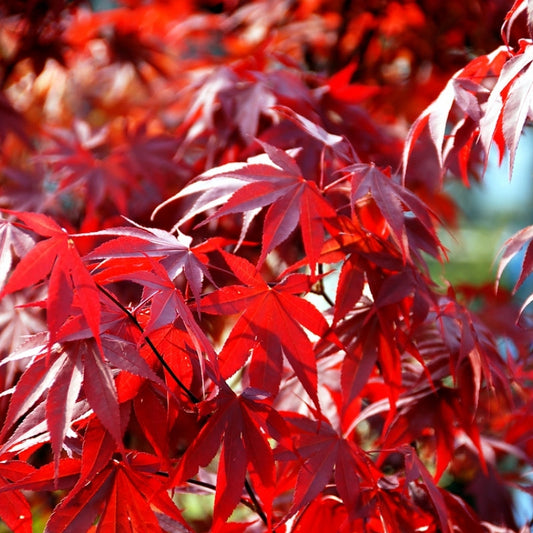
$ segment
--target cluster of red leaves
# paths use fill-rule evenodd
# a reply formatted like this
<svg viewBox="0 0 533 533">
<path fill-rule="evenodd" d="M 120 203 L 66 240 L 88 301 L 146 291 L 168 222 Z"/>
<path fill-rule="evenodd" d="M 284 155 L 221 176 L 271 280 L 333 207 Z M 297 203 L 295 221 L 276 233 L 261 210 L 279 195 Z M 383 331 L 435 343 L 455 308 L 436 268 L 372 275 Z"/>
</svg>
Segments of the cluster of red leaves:
<svg viewBox="0 0 533 533">
<path fill-rule="evenodd" d="M 230 1 L 220 4 L 175 1 L 123 2 L 123 8 L 95 13 L 71 1 L 0 2 L 2 51 L 0 229 L 0 517 L 14 533 L 32 532 L 32 504 L 46 491 L 56 496 L 45 530 L 49 533 L 94 531 L 213 532 L 478 532 L 516 529 L 511 493 L 517 489 L 533 492 L 527 473 L 533 461 L 531 348 L 533 337 L 526 313 L 517 327 L 518 310 L 504 289 L 437 286 L 429 276 L 427 259 L 446 260 L 437 232 L 443 221 L 453 221 L 454 205 L 442 189 L 443 179 L 471 179 L 473 169 L 484 166 L 491 144 L 514 157 L 522 129 L 530 118 L 533 15 L 526 1 L 487 3 L 491 16 L 511 7 L 502 29 L 503 44 L 494 51 L 492 20 L 472 22 L 483 2 L 451 2 L 444 13 L 431 2 Z M 499 272 L 527 245 L 519 286 L 533 269 L 533 230 L 528 227 L 507 242 Z M 182 494 L 214 493 L 213 512 L 199 520 L 182 507 Z M 467 64 L 442 54 L 454 46 L 464 55 L 468 43 L 481 55 Z M 425 105 L 444 78 L 450 79 L 434 103 Z M 421 111 L 403 141 L 397 132 Z M 398 103 L 410 93 L 403 112 L 390 111 Z"/>
</svg>

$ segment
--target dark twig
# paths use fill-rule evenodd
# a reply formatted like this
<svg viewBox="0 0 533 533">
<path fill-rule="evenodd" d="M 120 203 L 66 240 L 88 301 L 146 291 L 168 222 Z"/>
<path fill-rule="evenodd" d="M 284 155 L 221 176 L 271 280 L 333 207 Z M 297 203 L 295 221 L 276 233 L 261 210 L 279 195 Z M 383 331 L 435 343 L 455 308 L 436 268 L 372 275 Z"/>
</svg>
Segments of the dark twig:
<svg viewBox="0 0 533 533">
<path fill-rule="evenodd" d="M 112 294 L 103 287 L 99 285 L 97 285 L 100 291 L 104 294 L 123 311 L 142 334 L 146 342 L 151 349 L 164 368 L 188 397 L 192 403 L 199 403 L 200 399 L 195 396 L 179 378 L 165 360 L 163 356 L 154 345 L 149 336 L 145 334 L 143 328 L 133 313 L 128 309 Z"/>
<path fill-rule="evenodd" d="M 318 285 L 319 289 L 315 292 L 321 295 L 331 307 L 335 307 L 335 302 L 329 297 L 325 290 L 325 288 L 323 282 L 323 265 L 320 263 L 318 263 L 318 270 L 320 277 L 318 281 Z"/>
<path fill-rule="evenodd" d="M 268 521 L 266 516 L 261 506 L 249 481 L 245 477 L 244 485 L 247 492 L 251 500 L 253 505 L 253 509 L 259 516 L 264 524 L 268 526 Z"/>
</svg>

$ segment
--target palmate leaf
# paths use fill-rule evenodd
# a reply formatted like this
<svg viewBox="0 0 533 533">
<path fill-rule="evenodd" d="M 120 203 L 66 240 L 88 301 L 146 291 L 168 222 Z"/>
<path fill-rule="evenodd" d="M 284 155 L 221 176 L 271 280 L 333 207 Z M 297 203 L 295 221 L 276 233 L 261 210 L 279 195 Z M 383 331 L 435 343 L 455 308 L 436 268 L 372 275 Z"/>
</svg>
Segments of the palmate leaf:
<svg viewBox="0 0 533 533">
<path fill-rule="evenodd" d="M 408 445 L 404 445 L 400 450 L 404 456 L 406 475 L 406 481 L 410 482 L 415 480 L 421 478 L 423 484 L 428 493 L 429 498 L 435 509 L 443 533 L 448 533 L 454 530 L 453 526 L 448 515 L 447 509 L 444 498 L 440 490 L 435 484 L 433 478 L 412 447 Z"/>
<path fill-rule="evenodd" d="M 172 370 L 173 374 L 179 378 L 180 384 L 170 374 L 166 373 L 165 378 L 166 387 L 172 391 L 179 398 L 183 398 L 183 401 L 192 400 L 190 393 L 203 385 L 202 379 L 204 375 L 202 368 L 203 360 L 198 358 L 198 353 L 195 344 L 183 322 L 179 318 L 160 328 L 150 332 L 151 347 L 147 342 L 142 343 L 140 347 L 142 356 L 152 365 L 156 364 L 158 358 L 152 347 L 153 346 Z M 134 392 L 137 398 L 144 396 L 143 389 L 139 389 L 143 382 L 131 376 L 124 376 L 131 383 L 130 387 L 120 379 L 119 393 L 121 390 Z M 180 408 L 171 404 L 165 404 L 167 423 L 174 417 L 179 415 Z M 149 429 L 154 420 L 143 426 L 143 430 Z M 154 398 L 146 404 L 158 401 Z M 196 392 L 194 396 L 199 397 L 201 392 Z M 148 412 L 143 408 L 143 412 L 150 416 Z M 156 433 L 161 434 L 161 427 Z M 156 402 L 155 414 L 158 406 Z"/>
<path fill-rule="evenodd" d="M 392 238 L 396 243 L 406 260 L 411 258 L 413 244 L 409 238 L 416 243 L 426 240 L 431 242 L 432 253 L 437 255 L 440 245 L 434 225 L 435 214 L 412 192 L 398 183 L 389 175 L 372 164 L 357 163 L 341 170 L 350 179 L 350 204 L 352 208 L 352 212 L 359 201 L 369 194 L 373 199 L 380 213 L 390 228 Z M 409 218 L 407 212 L 419 222 L 419 228 L 412 227 L 409 233 Z M 417 233 L 422 235 L 417 240 Z"/>
<path fill-rule="evenodd" d="M 132 260 L 147 257 L 158 259 L 167 272 L 170 279 L 174 280 L 183 273 L 197 302 L 199 302 L 204 277 L 208 278 L 214 285 L 210 274 L 204 263 L 205 259 L 195 248 L 191 246 L 192 238 L 180 232 L 176 236 L 162 229 L 143 227 L 129 220 L 133 227 L 118 227 L 89 234 L 91 236 L 109 236 L 114 238 L 102 244 L 85 256 L 84 260 L 91 261 L 100 260 L 97 266 L 98 274 L 98 280 L 102 283 L 106 281 L 106 270 L 115 277 L 122 271 L 129 273 L 136 263 Z M 148 262 L 147 266 L 149 269 L 152 263 Z"/>
<path fill-rule="evenodd" d="M 533 48 L 529 39 L 521 39 L 518 51 L 514 52 L 508 47 L 501 47 L 489 54 L 478 57 L 455 74 L 438 97 L 418 118 L 411 127 L 406 142 L 403 157 L 404 177 L 416 142 L 426 132 L 435 148 L 441 170 L 449 169 L 452 163 L 447 157 L 454 154 L 459 155 L 459 165 L 462 169 L 463 179 L 468 184 L 465 162 L 469 159 L 473 141 L 479 137 L 484 154 L 485 169 L 488 162 L 489 152 L 493 143 L 497 145 L 500 155 L 500 162 L 506 148 L 510 154 L 509 175 L 511 177 L 519 141 L 527 120 L 531 118 L 531 107 L 533 80 Z M 494 76 L 498 76 L 496 82 L 490 90 L 485 87 L 486 82 L 492 84 Z M 452 134 L 447 133 L 448 125 L 455 122 Z"/>
<path fill-rule="evenodd" d="M 166 490 L 166 479 L 156 473 L 160 462 L 149 454 L 138 452 L 128 452 L 122 460 L 113 459 L 111 455 L 105 454 L 99 464 L 98 470 L 93 471 L 89 483 L 83 475 L 84 463 L 81 459 L 61 458 L 57 476 L 53 464 L 48 464 L 18 480 L 8 489 L 45 490 L 66 489 L 70 491 L 55 509 L 46 525 L 45 532 L 54 533 L 76 533 L 89 531 L 97 519 L 95 531 L 100 533 L 115 532 L 134 532 L 142 531 L 161 533 L 168 530 L 160 526 L 155 510 L 173 520 L 175 527 L 172 531 L 183 533 L 189 533 L 190 530 Z M 89 440 L 84 446 L 84 459 L 88 459 L 85 450 L 90 443 L 97 444 L 95 440 Z"/>
<path fill-rule="evenodd" d="M 19 489 L 36 491 L 45 490 L 69 490 L 74 487 L 79 475 L 81 460 L 72 458 L 63 458 L 57 471 L 53 463 L 46 464 L 37 469 L 33 469 L 24 476 L 12 483 L 11 487 L 3 487 L 0 491 L 19 490 Z"/>
<path fill-rule="evenodd" d="M 271 84 L 265 83 L 253 70 L 240 72 L 230 66 L 221 66 L 210 72 L 198 82 L 191 84 L 196 91 L 182 126 L 186 133 L 185 144 L 192 143 L 206 133 L 210 134 L 214 131 L 218 132 L 217 139 L 228 140 L 233 130 L 238 130 L 241 136 L 246 142 L 250 142 L 257 134 L 261 115 L 272 115 L 271 106 L 278 100 L 272 89 Z M 223 116 L 224 120 L 217 120 L 219 114 Z"/>
<path fill-rule="evenodd" d="M 221 453 L 217 473 L 213 531 L 225 531 L 224 524 L 242 497 L 245 484 L 246 472 L 249 465 L 253 467 L 258 481 L 254 487 L 264 504 L 269 521 L 271 517 L 272 491 L 275 479 L 274 455 L 269 441 L 270 437 L 285 438 L 287 433 L 283 418 L 265 401 L 265 394 L 248 387 L 238 396 L 227 387 L 223 387 L 214 402 L 204 406 L 206 412 L 215 410 L 180 460 L 178 467 L 170 476 L 169 487 L 175 487 L 196 475 L 200 467 L 207 467 L 221 446 Z"/>
<path fill-rule="evenodd" d="M 48 297 L 46 303 L 50 347 L 58 338 L 59 329 L 72 314 L 78 314 L 80 309 L 95 339 L 100 343 L 100 294 L 95 283 L 80 257 L 71 236 L 51 218 L 43 214 L 22 212 L 14 214 L 24 223 L 24 227 L 46 238 L 40 241 L 20 260 L 1 293 L 0 298 L 16 291 L 35 285 L 49 276 L 48 289 Z"/>
<path fill-rule="evenodd" d="M 423 438 L 425 432 L 431 431 L 435 448 L 435 467 L 433 475 L 437 482 L 449 464 L 456 450 L 459 435 L 467 435 L 474 445 L 480 445 L 479 428 L 471 413 L 472 406 L 461 401 L 459 395 L 455 389 L 443 385 L 442 381 L 449 377 L 449 362 L 450 356 L 434 324 L 430 322 L 421 327 L 415 334 L 416 342 L 428 363 L 426 369 L 419 365 L 412 365 L 405 373 L 406 386 L 396 403 L 397 412 L 392 419 L 388 417 L 386 427 L 380 439 L 380 448 L 391 449 L 401 445 L 405 442 L 415 442 Z M 374 402 L 364 409 L 352 423 L 352 428 L 368 417 L 379 416 L 385 417 L 391 411 L 388 397 Z"/>
<path fill-rule="evenodd" d="M 125 280 L 133 281 L 144 287 L 143 301 L 150 302 L 150 309 L 149 318 L 143 328 L 143 333 L 146 338 L 152 333 L 172 325 L 178 319 L 184 328 L 175 332 L 186 337 L 184 344 L 188 342 L 195 350 L 201 373 L 202 385 L 207 377 L 217 382 L 219 378 L 219 373 L 217 357 L 214 349 L 206 335 L 194 318 L 193 314 L 180 291 L 169 277 L 167 270 L 159 263 L 150 257 L 145 257 L 146 260 L 132 278 L 130 271 L 121 264 L 113 273 L 104 273 L 104 280 L 109 283 L 114 281 Z"/>
<path fill-rule="evenodd" d="M 134 174 L 130 172 L 123 154 L 109 148 L 108 130 L 104 128 L 94 132 L 87 123 L 77 120 L 71 130 L 52 130 L 51 135 L 54 145 L 38 155 L 37 160 L 51 167 L 57 176 L 60 176 L 60 190 L 65 191 L 72 191 L 83 196 L 86 210 L 90 215 L 94 214 L 108 202 L 112 202 L 120 214 L 129 214 L 128 201 L 134 191 L 139 189 L 139 183 Z M 104 152 L 110 152 L 104 157 L 100 156 Z"/>
<path fill-rule="evenodd" d="M 50 434 L 46 417 L 46 402 L 42 401 L 29 411 L 7 440 L 2 444 L 0 453 L 8 457 L 13 457 L 19 454 L 30 454 L 43 445 L 50 443 Z M 72 425 L 86 419 L 92 414 L 91 409 L 84 398 L 75 403 Z"/>
<path fill-rule="evenodd" d="M 112 368 L 118 368 L 155 382 L 164 387 L 163 383 L 136 353 L 137 349 L 134 344 L 104 333 L 101 337 L 104 360 L 95 340 L 90 338 L 56 343 L 51 351 L 47 351 L 47 338 L 37 335 L 34 344 L 30 343 L 17 353 L 17 357 L 31 356 L 33 360 L 21 376 L 14 390 L 0 436 L 0 440 L 4 440 L 21 417 L 25 416 L 37 403 L 45 404 L 45 412 L 43 416 L 46 420 L 51 445 L 57 466 L 65 438 L 78 409 L 78 402 L 82 392 L 93 411 L 112 437 L 118 447 L 122 447 L 121 417 L 118 400 L 118 395 Z"/>
<path fill-rule="evenodd" d="M 265 214 L 261 253 L 258 262 L 258 266 L 262 264 L 269 252 L 287 239 L 299 224 L 305 250 L 309 259 L 310 267 L 314 270 L 325 236 L 325 225 L 332 224 L 336 216 L 335 210 L 323 196 L 316 183 L 305 178 L 296 162 L 290 154 L 271 145 L 261 142 L 266 153 L 249 159 L 247 163 L 231 163 L 209 170 L 185 187 L 177 194 L 159 206 L 155 212 L 172 201 L 195 194 L 195 203 L 183 216 L 175 226 L 179 226 L 199 214 L 204 213 L 213 208 L 218 208 L 216 212 L 208 217 L 207 221 L 226 215 L 236 213 L 247 213 L 246 222 L 243 226 L 241 240 L 252 219 L 263 207 L 270 206 Z"/>
<path fill-rule="evenodd" d="M 408 175 L 409 165 L 416 143 L 422 141 L 427 137 L 435 149 L 442 176 L 446 170 L 457 166 L 465 183 L 469 182 L 466 164 L 470 156 L 472 144 L 479 134 L 480 121 L 484 119 L 484 110 L 491 114 L 491 107 L 486 107 L 488 90 L 482 82 L 486 78 L 490 81 L 496 72 L 498 73 L 509 56 L 508 48 L 501 47 L 488 54 L 476 58 L 453 76 L 432 104 L 426 108 L 410 127 L 406 140 L 403 153 L 403 172 L 404 180 Z M 485 128 L 481 133 L 482 141 L 487 134 L 492 138 L 491 134 Z M 448 127 L 452 122 L 456 125 L 450 135 Z"/>
<path fill-rule="evenodd" d="M 472 311 L 451 298 L 443 298 L 436 316 L 436 323 L 440 329 L 442 338 L 450 354 L 450 367 L 452 374 L 458 385 L 458 391 L 464 404 L 470 407 L 472 411 L 472 419 L 478 407 L 480 394 L 484 387 L 500 390 L 505 394 L 510 395 L 510 384 L 507 376 L 508 372 L 502 356 L 499 352 L 491 330 L 477 318 Z"/>
<path fill-rule="evenodd" d="M 328 148 L 344 163 L 355 161 L 359 161 L 359 159 L 350 143 L 344 137 L 327 132 L 323 127 L 297 113 L 289 107 L 280 105 L 276 105 L 271 108 L 276 111 L 293 122 L 310 136 L 323 144 L 324 148 Z"/>
<path fill-rule="evenodd" d="M 379 472 L 360 448 L 352 442 L 337 433 L 325 419 L 318 422 L 286 413 L 287 419 L 292 423 L 295 430 L 296 452 L 301 463 L 299 468 L 292 505 L 288 513 L 289 516 L 302 510 L 314 500 L 323 490 L 328 483 L 333 479 L 338 493 L 348 509 L 351 519 L 356 519 L 360 506 L 360 490 L 362 485 L 365 490 L 374 485 L 379 477 Z"/>
<path fill-rule="evenodd" d="M 28 301 L 39 300 L 44 292 L 30 289 L 21 291 L 14 294 L 5 296 L 0 302 L 0 351 L 3 355 L 10 354 L 15 351 L 17 347 L 21 345 L 24 340 L 33 334 L 43 331 L 46 327 L 45 318 L 41 310 L 32 306 L 30 307 L 26 305 Z M 7 368 L 8 384 L 16 371 L 22 368 L 14 363 Z"/>
<path fill-rule="evenodd" d="M 364 254 L 358 259 L 354 252 L 353 258 L 354 264 L 349 261 L 342 267 L 337 298 L 346 309 L 337 321 L 337 308 L 334 315 L 334 331 L 345 347 L 347 355 L 342 360 L 341 384 L 345 406 L 350 406 L 359 396 L 375 369 L 379 369 L 379 373 L 385 384 L 390 406 L 394 410 L 398 396 L 403 389 L 403 354 L 408 353 L 425 368 L 424 359 L 413 339 L 413 332 L 418 324 L 426 320 L 434 298 L 427 285 L 427 280 L 416 269 L 409 266 L 404 267 L 400 258 L 389 262 L 390 271 L 384 276 L 384 270 L 371 262 L 364 262 Z M 332 353 L 334 346 L 319 340 L 315 348 L 318 358 Z M 353 281 L 354 293 L 350 294 L 351 289 L 342 285 L 345 281 Z M 356 249 L 357 241 L 347 240 L 346 246 Z M 365 271 L 365 283 L 360 280 L 361 270 Z M 344 270 L 354 270 L 353 274 L 344 274 Z M 379 259 L 379 248 L 375 248 L 377 253 L 373 257 Z M 360 250 L 364 251 L 362 240 L 358 245 Z M 394 267 L 402 268 L 397 272 L 391 272 Z M 347 292 L 339 297 L 340 291 Z"/>
<path fill-rule="evenodd" d="M 303 511 L 321 496 L 332 493 L 333 481 L 336 492 L 344 504 L 344 517 L 352 525 L 341 531 L 354 531 L 363 519 L 365 523 L 373 516 L 379 517 L 393 532 L 405 519 L 405 515 L 423 514 L 420 518 L 422 523 L 438 522 L 443 532 L 453 531 L 452 522 L 443 495 L 430 474 L 411 446 L 403 445 L 393 450 L 404 457 L 404 477 L 399 471 L 396 475 L 386 476 L 362 449 L 345 434 L 340 436 L 326 420 L 313 421 L 291 413 L 283 413 L 294 431 L 296 457 L 300 462 L 292 506 L 287 515 Z M 415 484 L 425 495 L 425 501 L 406 488 L 409 484 L 412 488 Z M 428 505 L 433 507 L 434 512 L 424 515 L 429 510 Z M 327 493 L 324 489 L 329 482 Z"/>
<path fill-rule="evenodd" d="M 296 295 L 310 291 L 312 284 L 308 276 L 301 274 L 292 274 L 273 286 L 267 285 L 251 263 L 242 258 L 223 252 L 223 256 L 235 275 L 244 285 L 225 286 L 205 296 L 201 301 L 202 313 L 229 315 L 241 314 L 225 343 L 219 357 L 223 377 L 229 377 L 242 368 L 246 361 L 251 356 L 248 372 L 251 386 L 274 395 L 278 393 L 283 367 L 283 356 L 287 359 L 311 399 L 318 407 L 316 361 L 311 341 L 304 328 L 319 336 L 326 336 L 329 327 L 324 317 L 311 303 Z"/>
<path fill-rule="evenodd" d="M 176 176 L 179 172 L 179 167 L 173 162 L 173 158 L 178 148 L 179 142 L 175 136 L 162 134 L 153 135 L 148 132 L 146 123 L 142 123 L 136 127 L 125 128 L 124 135 L 124 143 L 114 148 L 114 153 L 122 160 L 122 164 L 128 168 L 132 174 L 140 175 L 151 182 L 164 183 L 165 176 Z"/>
<path fill-rule="evenodd" d="M 0 375 L 0 420 L 6 424 L 0 447 L 0 516 L 19 506 L 26 517 L 24 491 L 48 491 L 57 505 L 48 525 L 48 533 L 173 532 L 210 529 L 214 532 L 472 533 L 514 526 L 503 487 L 482 474 L 471 487 L 458 487 L 466 499 L 474 488 L 480 518 L 465 519 L 467 505 L 436 487 L 426 468 L 441 474 L 449 458 L 467 452 L 477 466 L 487 448 L 496 465 L 518 472 L 531 454 L 530 432 L 522 426 L 531 419 L 529 341 L 512 337 L 520 356 L 498 360 L 499 339 L 506 350 L 509 336 L 494 322 L 508 322 L 509 310 L 472 288 L 474 306 L 486 305 L 478 319 L 455 294 L 444 298 L 427 273 L 425 256 L 441 257 L 434 216 L 419 198 L 447 214 L 439 173 L 459 165 L 466 182 L 481 118 L 490 114 L 486 100 L 505 63 L 526 51 L 515 45 L 516 30 L 531 29 L 532 7 L 518 0 L 508 20 L 508 46 L 464 69 L 410 131 L 407 147 L 406 189 L 384 169 L 399 162 L 402 141 L 392 136 L 439 86 L 458 56 L 489 44 L 461 12 L 481 8 L 488 16 L 502 1 L 449 2 L 463 25 L 449 25 L 448 6 L 434 2 L 347 2 L 264 0 L 213 2 L 120 0 L 128 8 L 94 14 L 66 0 L 0 1 L 10 15 L 1 39 L 9 58 L 28 56 L 14 71 L 4 70 L 4 87 L 33 127 L 31 146 L 4 131 L 25 127 L 6 109 L 0 166 L 14 166 L 0 171 L 0 204 L 16 210 L 49 213 L 50 220 L 27 212 L 0 229 L 0 276 L 7 284 L 2 310 L 19 303 L 48 319 L 48 330 L 17 349 L 10 332 Z M 501 90 L 502 105 L 487 120 L 484 135 L 512 151 L 529 116 L 529 64 Z M 206 514 L 186 527 L 169 496 L 178 490 L 193 493 L 205 481 L 215 493 L 214 524 Z M 46 60 L 48 32 L 37 31 L 42 22 L 55 38 L 65 26 L 68 70 L 47 64 L 38 80 L 31 76 L 31 51 Z M 180 191 L 173 205 L 160 214 L 161 227 L 177 226 L 194 239 L 147 226 L 152 204 Z M 13 227 L 32 235 L 36 244 L 20 250 L 10 244 Z M 81 118 L 89 127 L 52 138 L 41 132 L 74 125 Z M 191 175 L 256 154 L 255 136 L 266 142 L 259 157 L 213 169 L 190 181 Z M 336 290 L 320 286 L 323 265 L 340 276 Z M 309 291 L 321 292 L 327 309 L 323 314 L 307 300 Z M 67 18 L 43 16 L 57 5 L 73 7 Z M 470 472 L 450 470 L 451 490 Z M 59 233 L 65 218 L 85 234 Z M 247 523 L 229 523 L 233 510 L 239 516 L 244 503 Z M 508 461 L 512 445 L 522 452 L 517 464 Z M 430 340 L 416 335 L 419 327 L 432 327 Z M 520 283 L 533 262 L 528 248 Z M 379 80 L 384 90 L 364 89 L 369 80 Z M 117 222 L 114 216 L 125 211 L 134 223 Z M 503 391 L 508 368 L 518 371 Z M 105 124 L 102 137 L 90 131 Z M 354 67 L 335 74 L 349 60 Z M 242 247 L 245 236 L 257 247 Z M 16 463 L 35 462 L 37 470 Z M 20 533 L 30 533 L 27 518 Z M 33 15 L 17 21 L 17 12 Z M 194 86 L 193 76 L 207 76 Z M 241 260 L 232 245 L 241 245 Z M 7 338 L 0 324 L 0 343 Z"/>
<path fill-rule="evenodd" d="M 529 41 L 522 40 L 519 51 L 511 57 L 503 66 L 495 85 L 492 89 L 486 103 L 486 110 L 479 123 L 481 141 L 487 158 L 492 142 L 496 142 L 502 156 L 505 147 L 509 150 L 510 159 L 509 176 L 512 175 L 515 157 L 519 139 L 526 121 L 530 115 L 533 81 L 533 48 Z"/>
</svg>

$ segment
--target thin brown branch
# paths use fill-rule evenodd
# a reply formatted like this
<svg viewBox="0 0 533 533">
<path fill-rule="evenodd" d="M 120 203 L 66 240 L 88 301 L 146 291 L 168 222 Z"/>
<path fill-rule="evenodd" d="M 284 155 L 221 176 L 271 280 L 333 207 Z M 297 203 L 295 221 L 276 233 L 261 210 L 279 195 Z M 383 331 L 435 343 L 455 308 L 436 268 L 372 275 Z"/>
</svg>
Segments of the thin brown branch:
<svg viewBox="0 0 533 533">
<path fill-rule="evenodd" d="M 99 285 L 97 285 L 100 291 L 104 294 L 123 311 L 142 334 L 144 339 L 161 364 L 171 377 L 189 398 L 192 403 L 199 403 L 200 399 L 193 394 L 174 372 L 165 360 L 163 356 L 155 346 L 148 335 L 146 335 L 142 326 L 132 312 L 126 307 L 112 294 L 103 287 Z"/>
</svg>

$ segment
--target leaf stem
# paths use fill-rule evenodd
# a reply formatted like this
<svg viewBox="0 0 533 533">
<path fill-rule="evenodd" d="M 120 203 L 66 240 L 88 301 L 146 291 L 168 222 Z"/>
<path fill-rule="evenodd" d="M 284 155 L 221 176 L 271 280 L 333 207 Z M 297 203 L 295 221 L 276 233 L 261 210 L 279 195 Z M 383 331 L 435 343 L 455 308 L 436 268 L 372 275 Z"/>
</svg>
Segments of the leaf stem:
<svg viewBox="0 0 533 533">
<path fill-rule="evenodd" d="M 161 364 L 172 378 L 188 397 L 192 403 L 196 404 L 200 402 L 200 399 L 193 394 L 174 372 L 165 360 L 163 356 L 154 345 L 149 336 L 145 333 L 143 328 L 133 313 L 118 300 L 115 296 L 100 285 L 97 284 L 98 289 L 104 294 L 123 311 L 142 334 L 146 342 Z"/>
<path fill-rule="evenodd" d="M 268 520 L 261 506 L 260 502 L 259 502 L 251 485 L 245 477 L 244 485 L 247 492 L 251 500 L 253 505 L 253 509 L 259 516 L 264 524 L 268 526 Z"/>
<path fill-rule="evenodd" d="M 335 307 L 335 302 L 329 297 L 325 290 L 325 289 L 322 276 L 324 272 L 323 271 L 323 265 L 322 263 L 318 263 L 318 271 L 320 276 L 321 276 L 319 280 L 318 279 L 319 291 L 316 292 L 321 295 L 331 307 Z"/>
</svg>

